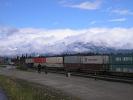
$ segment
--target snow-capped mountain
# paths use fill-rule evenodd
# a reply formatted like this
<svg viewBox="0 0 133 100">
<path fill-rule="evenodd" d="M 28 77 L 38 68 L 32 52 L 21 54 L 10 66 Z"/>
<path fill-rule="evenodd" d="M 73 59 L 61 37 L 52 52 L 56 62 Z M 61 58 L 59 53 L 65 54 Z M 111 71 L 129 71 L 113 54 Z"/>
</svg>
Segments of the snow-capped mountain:
<svg viewBox="0 0 133 100">
<path fill-rule="evenodd" d="M 98 53 L 103 54 L 108 53 L 106 54 L 115 53 L 133 53 L 133 49 L 118 49 L 105 46 L 96 45 L 92 43 L 75 42 L 74 42 L 70 44 L 66 44 L 63 42 L 55 45 L 47 46 L 47 48 L 45 50 L 46 53 L 42 53 L 48 55 L 60 54 L 58 55 L 63 54 L 75 54 L 82 53 L 80 54 L 89 53 Z"/>
<path fill-rule="evenodd" d="M 133 28 L 91 28 L 78 30 L 70 29 L 57 29 L 53 30 L 37 29 L 13 29 L 3 28 L 5 29 L 0 28 L 0 33 L 4 34 L 0 36 L 0 56 L 3 55 L 10 55 L 29 54 L 35 53 L 40 54 L 54 54 L 73 53 L 85 53 L 89 52 L 100 53 L 110 53 L 121 52 L 125 53 L 128 52 L 132 52 L 133 48 L 133 41 L 132 43 L 133 36 L 132 31 L 133 33 Z M 6 35 L 9 34 L 11 35 Z"/>
</svg>

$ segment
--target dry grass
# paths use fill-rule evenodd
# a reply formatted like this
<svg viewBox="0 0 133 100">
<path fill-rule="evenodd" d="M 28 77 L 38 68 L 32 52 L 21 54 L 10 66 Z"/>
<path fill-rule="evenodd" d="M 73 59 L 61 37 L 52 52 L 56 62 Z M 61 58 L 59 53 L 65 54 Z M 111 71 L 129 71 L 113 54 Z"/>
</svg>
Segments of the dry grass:
<svg viewBox="0 0 133 100">
<path fill-rule="evenodd" d="M 78 100 L 74 98 L 73 97 L 64 95 L 62 92 L 46 87 L 36 84 L 31 83 L 23 80 L 14 79 L 13 77 L 13 79 L 8 77 L 2 76 L 0 74 L 0 86 L 4 89 L 7 94 L 9 98 L 9 100 Z"/>
</svg>

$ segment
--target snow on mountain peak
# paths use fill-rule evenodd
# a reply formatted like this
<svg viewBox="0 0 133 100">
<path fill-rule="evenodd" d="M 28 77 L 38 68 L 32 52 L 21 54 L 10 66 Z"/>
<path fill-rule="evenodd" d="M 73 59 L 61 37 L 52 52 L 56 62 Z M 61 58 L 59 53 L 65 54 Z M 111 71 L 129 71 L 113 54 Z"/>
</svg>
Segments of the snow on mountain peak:
<svg viewBox="0 0 133 100">
<path fill-rule="evenodd" d="M 5 28 L 0 27 L 0 55 L 12 55 L 26 53 L 30 53 L 37 52 L 46 54 L 47 53 L 51 53 L 58 54 L 64 52 L 82 52 L 93 51 L 95 52 L 99 50 L 105 50 L 106 52 L 106 48 L 123 49 L 133 49 L 133 41 L 132 43 L 133 36 L 132 31 L 133 33 L 133 28 L 91 28 L 78 30 L 68 29 L 55 29 L 51 30 L 41 29 L 26 28 L 18 29 L 11 29 L 4 27 Z"/>
</svg>

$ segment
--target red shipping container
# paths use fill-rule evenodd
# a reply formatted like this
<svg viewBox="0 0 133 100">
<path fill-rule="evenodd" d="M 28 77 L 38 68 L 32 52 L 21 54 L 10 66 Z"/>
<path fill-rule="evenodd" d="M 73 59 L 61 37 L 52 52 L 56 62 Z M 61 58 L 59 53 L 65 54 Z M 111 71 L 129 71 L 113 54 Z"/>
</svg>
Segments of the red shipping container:
<svg viewBox="0 0 133 100">
<path fill-rule="evenodd" d="M 35 58 L 33 59 L 34 63 L 45 63 L 46 62 L 46 58 Z"/>
</svg>

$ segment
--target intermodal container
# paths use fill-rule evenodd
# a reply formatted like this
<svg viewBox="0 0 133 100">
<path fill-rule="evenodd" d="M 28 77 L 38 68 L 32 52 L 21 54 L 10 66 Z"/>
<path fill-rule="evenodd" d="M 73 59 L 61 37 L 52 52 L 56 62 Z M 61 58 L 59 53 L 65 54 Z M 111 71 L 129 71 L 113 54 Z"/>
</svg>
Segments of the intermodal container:
<svg viewBox="0 0 133 100">
<path fill-rule="evenodd" d="M 110 65 L 110 71 L 117 72 L 126 72 L 133 73 L 133 65 L 125 65 L 121 64 L 123 65 Z"/>
<path fill-rule="evenodd" d="M 81 63 L 86 64 L 107 64 L 109 60 L 109 57 L 107 56 L 82 56 L 81 59 Z"/>
<path fill-rule="evenodd" d="M 46 59 L 46 63 L 49 64 L 62 64 L 63 62 L 63 57 L 49 57 L 47 58 Z"/>
<path fill-rule="evenodd" d="M 111 55 L 110 58 L 110 64 L 114 64 L 118 65 L 121 64 L 119 65 L 123 64 L 125 65 L 132 64 L 133 64 L 133 55 L 124 54 L 126 55 L 122 54 L 124 55 Z"/>
<path fill-rule="evenodd" d="M 74 63 L 79 64 L 81 63 L 81 56 L 65 56 L 64 59 L 64 63 L 65 63 L 68 64 L 66 63 L 72 64 L 76 64 Z"/>
<path fill-rule="evenodd" d="M 45 65 L 48 67 L 52 67 L 57 68 L 64 67 L 63 64 L 59 63 L 61 64 L 53 63 L 46 63 Z"/>
<path fill-rule="evenodd" d="M 46 58 L 42 58 L 36 57 L 38 58 L 33 58 L 34 63 L 46 63 Z"/>
</svg>

